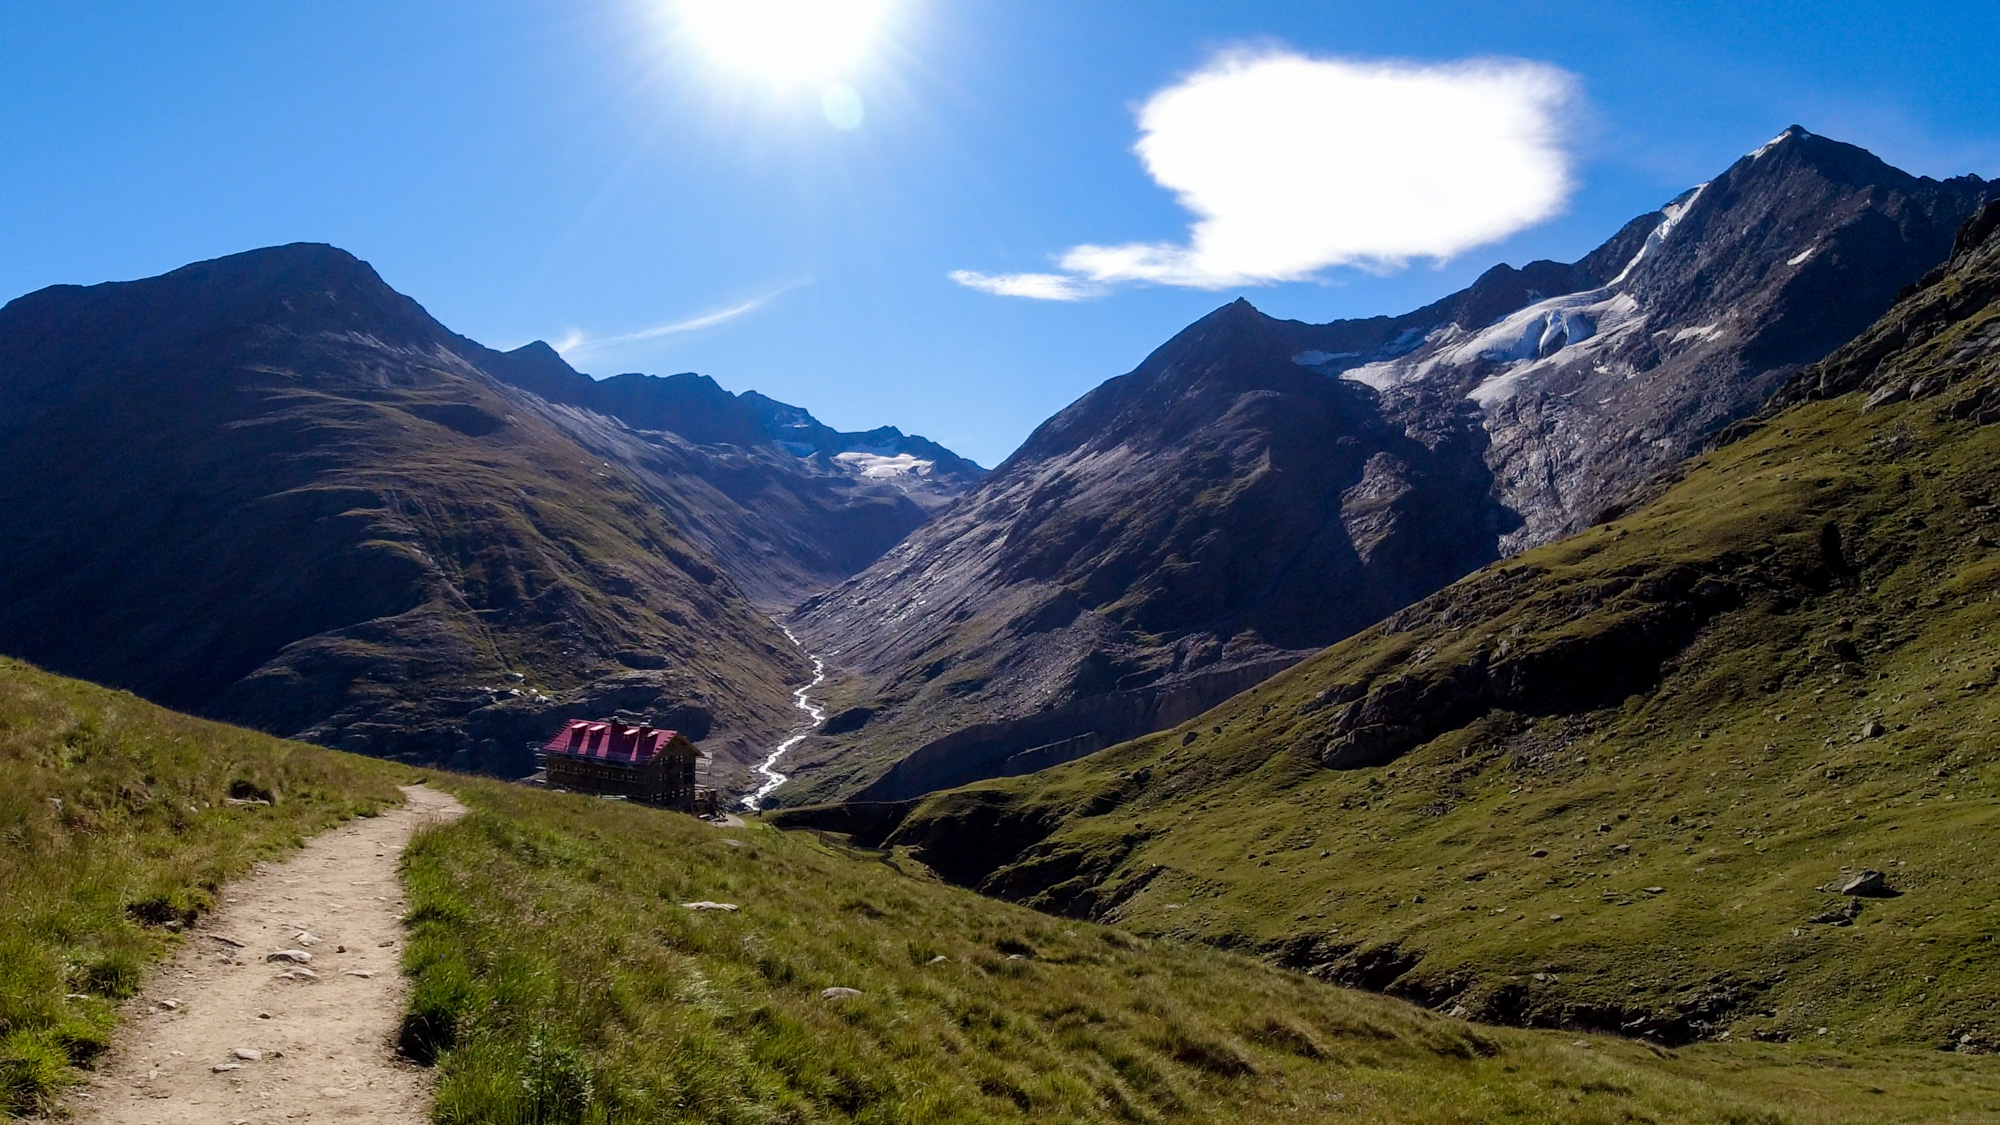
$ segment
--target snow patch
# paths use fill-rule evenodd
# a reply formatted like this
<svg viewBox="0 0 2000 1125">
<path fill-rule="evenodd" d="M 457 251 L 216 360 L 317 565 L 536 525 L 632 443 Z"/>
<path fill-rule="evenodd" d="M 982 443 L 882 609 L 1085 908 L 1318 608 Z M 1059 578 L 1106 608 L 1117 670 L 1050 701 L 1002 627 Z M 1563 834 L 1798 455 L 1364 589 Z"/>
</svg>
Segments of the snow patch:
<svg viewBox="0 0 2000 1125">
<path fill-rule="evenodd" d="M 1636 302 L 1603 288 L 1548 299 L 1516 311 L 1461 343 L 1438 353 L 1437 360 L 1454 367 L 1478 361 L 1513 362 L 1546 358 L 1567 345 L 1579 344 L 1595 336 L 1608 316 L 1616 322 L 1627 305 L 1636 310 Z"/>
<path fill-rule="evenodd" d="M 919 459 L 907 453 L 890 456 L 864 452 L 843 452 L 834 456 L 836 462 L 867 479 L 890 479 L 912 476 L 928 476 L 934 468 L 934 461 Z"/>
<path fill-rule="evenodd" d="M 1796 134 L 1794 130 L 1789 129 L 1747 155 L 1750 160 L 1759 159 Z M 1802 130 L 1797 130 L 1796 135 L 1808 135 Z"/>
<path fill-rule="evenodd" d="M 1316 349 L 1299 352 L 1292 357 L 1292 362 L 1301 366 L 1321 368 L 1343 361 L 1359 359 L 1367 355 L 1375 357 L 1370 362 L 1353 370 L 1374 370 L 1376 374 L 1356 377 L 1352 371 L 1339 373 L 1343 377 L 1383 389 L 1401 379 L 1383 377 L 1386 381 L 1380 385 L 1373 381 L 1384 366 L 1436 340 L 1441 334 L 1457 331 L 1455 324 L 1438 329 L 1419 325 L 1405 329 L 1393 339 L 1370 353 L 1358 351 L 1330 352 Z"/>
<path fill-rule="evenodd" d="M 1704 325 L 1680 329 L 1672 334 L 1671 342 L 1678 344 L 1691 339 L 1705 341 L 1719 335 L 1721 331 L 1721 326 L 1719 322 Z"/>
<path fill-rule="evenodd" d="M 1449 346 L 1465 336 L 1465 330 L 1453 323 L 1433 329 L 1413 328 L 1405 331 L 1395 340 L 1376 353 L 1384 358 L 1339 372 L 1340 378 L 1368 386 L 1380 392 L 1386 392 L 1396 386 L 1426 377 L 1438 368 L 1437 356 L 1407 363 L 1400 358 L 1425 345 Z"/>
<path fill-rule="evenodd" d="M 1407 332 L 1376 354 L 1382 358 L 1340 372 L 1340 377 L 1385 393 L 1456 368 L 1484 374 L 1466 397 L 1488 410 L 1535 384 L 1543 374 L 1580 364 L 1601 368 L 1601 358 L 1647 323 L 1636 299 L 1618 290 L 1645 258 L 1659 252 L 1712 185 L 1703 182 L 1660 209 L 1660 222 L 1616 277 L 1598 289 L 1538 300 L 1473 333 L 1450 324 L 1422 335 L 1421 344 L 1415 342 L 1422 329 Z M 1678 332 L 1676 342 L 1692 338 L 1708 339 L 1721 332 L 1718 324 Z M 1294 361 L 1311 367 L 1335 358 L 1328 352 L 1301 352 Z M 1429 349 L 1408 360 L 1400 357 L 1421 346 Z"/>
<path fill-rule="evenodd" d="M 1616 286 L 1625 280 L 1639 263 L 1666 241 L 1673 231 L 1704 193 L 1709 183 L 1698 185 L 1676 202 L 1671 202 L 1661 209 L 1662 221 L 1649 236 L 1640 249 L 1608 286 Z"/>
<path fill-rule="evenodd" d="M 1787 264 L 1794 267 L 1801 265 L 1813 256 L 1816 252 L 1818 248 L 1817 243 L 1796 256 L 1788 259 Z"/>
<path fill-rule="evenodd" d="M 1385 392 L 1402 383 L 1418 377 L 1424 368 L 1413 368 L 1390 361 L 1379 361 L 1349 369 L 1341 373 L 1340 378 L 1368 386 L 1379 392 Z"/>
<path fill-rule="evenodd" d="M 1497 331 L 1490 330 L 1474 342 L 1494 344 L 1477 352 L 1477 357 L 1496 362 L 1510 362 L 1544 358 L 1572 343 L 1579 343 L 1595 334 L 1596 326 L 1588 312 L 1583 309 L 1563 306 L 1549 307 L 1545 304 L 1530 306 L 1531 315 L 1523 320 L 1517 315 L 1502 322 Z"/>
<path fill-rule="evenodd" d="M 1518 312 L 1438 357 L 1440 362 L 1458 365 L 1479 359 L 1509 363 L 1507 368 L 1484 379 L 1465 396 L 1486 410 L 1515 396 L 1539 375 L 1571 361 L 1593 362 L 1593 355 L 1642 327 L 1646 321 L 1633 297 L 1601 289 L 1552 299 Z"/>
<path fill-rule="evenodd" d="M 1645 324 L 1636 299 L 1606 287 L 1542 300 L 1505 317 L 1481 331 L 1469 333 L 1453 324 L 1434 330 L 1425 338 L 1432 351 L 1417 360 L 1387 359 L 1341 371 L 1340 377 L 1386 393 L 1402 385 L 1428 380 L 1452 370 L 1468 368 L 1490 372 L 1466 395 L 1485 409 L 1512 397 L 1539 375 L 1573 363 L 1595 363 L 1597 356 Z"/>
</svg>

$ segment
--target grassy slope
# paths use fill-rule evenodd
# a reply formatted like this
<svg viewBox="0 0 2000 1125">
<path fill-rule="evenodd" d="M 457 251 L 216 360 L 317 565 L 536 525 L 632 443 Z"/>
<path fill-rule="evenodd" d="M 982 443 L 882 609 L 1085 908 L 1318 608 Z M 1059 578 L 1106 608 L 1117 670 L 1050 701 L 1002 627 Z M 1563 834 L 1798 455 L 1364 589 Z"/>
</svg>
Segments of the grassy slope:
<svg viewBox="0 0 2000 1125">
<path fill-rule="evenodd" d="M 1335 989 L 1228 954 L 1050 918 L 934 882 L 908 859 L 853 853 L 761 827 L 727 833 L 673 813 L 447 778 L 476 809 L 467 820 L 423 835 L 404 864 L 412 902 L 413 1025 L 442 1042 L 439 1121 L 873 1121 L 1310 1119 L 1382 1122 L 1868 1122 L 1976 1120 L 2000 1106 L 2000 1065 L 1912 1051 L 1858 1057 L 1786 1046 L 1709 1046 L 1681 1055 L 1622 1041 L 1470 1027 L 1387 999 Z M 177 938 L 133 915 L 183 919 L 258 858 L 279 856 L 308 834 L 392 800 L 400 768 L 173 715 L 127 695 L 0 663 L 0 748 L 8 784 L 1 793 L 0 1064 L 10 1112 L 43 1106 L 106 1041 L 122 997 Z M 741 904 L 740 914 L 694 916 L 678 904 L 700 896 Z M 272 806 L 227 804 L 237 781 L 273 794 Z M 850 1003 L 819 999 L 833 983 L 864 990 Z"/>
<path fill-rule="evenodd" d="M 405 964 L 416 976 L 413 1022 L 443 1047 L 437 1121 L 929 1122 L 1171 1120 L 1433 1122 L 1792 1122 L 1977 1120 L 2000 1109 L 2000 1067 L 1990 1061 L 1901 1050 L 1860 1058 L 1794 1046 L 1711 1045 L 1680 1054 L 1626 1041 L 1475 1027 L 1377 996 L 1337 989 L 1228 953 L 1059 920 L 940 884 L 903 856 L 865 854 L 761 826 L 733 831 L 634 806 L 472 782 L 457 786 L 474 815 L 421 836 L 406 861 L 413 932 Z M 680 904 L 703 899 L 739 905 L 741 912 L 696 914 Z M 860 998 L 826 1001 L 822 988 L 859 988 Z"/>
<path fill-rule="evenodd" d="M 118 1001 L 134 993 L 150 962 L 178 941 L 168 928 L 210 907 L 219 885 L 341 819 L 400 801 L 391 779 L 407 770 L 174 714 L 125 694 L 42 673 L 17 661 L 0 661 L 0 914 L 0 1114 L 47 1105 L 68 1078 L 68 1064 L 86 1062 L 107 1044 Z M 231 786 L 272 796 L 270 805 L 229 805 Z"/>
<path fill-rule="evenodd" d="M 1046 909 L 1116 920 L 1136 930 L 1258 950 L 1300 968 L 1500 1022 L 1617 1028 L 1671 1038 L 1723 1034 L 1861 1042 L 2000 1047 L 2000 867 L 1992 856 L 2000 819 L 2000 669 L 1994 648 L 2000 585 L 2000 428 L 1958 420 L 2000 384 L 1999 310 L 1960 268 L 1884 323 L 1924 347 L 1891 356 L 1874 381 L 1844 398 L 1801 405 L 1698 461 L 1657 501 L 1616 522 L 1485 570 L 1184 727 L 1048 772 L 931 797 L 893 834 L 951 877 Z M 1901 897 L 1871 900 L 1848 927 L 1807 922 L 1842 899 L 1821 888 L 1865 867 L 1886 871 Z M 1930 372 L 1930 400 L 1860 410 L 1869 388 L 1892 384 L 1897 364 Z M 1966 307 L 1903 330 L 1947 294 Z"/>
</svg>

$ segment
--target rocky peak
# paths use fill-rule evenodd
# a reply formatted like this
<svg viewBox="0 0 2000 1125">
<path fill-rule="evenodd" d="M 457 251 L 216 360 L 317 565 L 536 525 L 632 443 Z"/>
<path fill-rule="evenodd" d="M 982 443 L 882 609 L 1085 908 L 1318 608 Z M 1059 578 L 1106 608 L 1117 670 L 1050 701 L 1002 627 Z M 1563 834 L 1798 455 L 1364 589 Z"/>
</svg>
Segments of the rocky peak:
<svg viewBox="0 0 2000 1125">
<path fill-rule="evenodd" d="M 1635 487 L 1730 423 L 1754 412 L 1790 376 L 1852 338 L 1888 308 L 1899 290 L 1943 258 L 1960 223 L 1994 192 L 1994 186 L 1970 175 L 1942 182 L 1901 172 L 1863 150 L 1795 127 L 1649 215 L 1641 216 L 1576 264 L 1536 263 L 1521 271 L 1495 269 L 1465 291 L 1401 319 L 1338 322 L 1305 330 L 1325 342 L 1297 357 L 1315 370 L 1375 387 L 1389 415 L 1416 433 L 1464 423 L 1484 429 L 1499 500 L 1523 518 L 1501 547 L 1508 554 L 1584 527 Z"/>
<path fill-rule="evenodd" d="M 196 264 L 141 282 L 113 283 L 113 287 L 141 300 L 168 299 L 189 318 L 206 317 L 220 324 L 277 326 L 299 332 L 366 332 L 390 344 L 434 343 L 445 333 L 416 302 L 394 291 L 368 263 L 337 247 L 314 243 L 296 243 L 246 252 Z"/>
<path fill-rule="evenodd" d="M 1718 309 L 1790 280 L 1790 274 L 1823 271 L 1828 255 L 1936 259 L 1937 234 L 1929 214 L 1941 205 L 1953 230 L 1988 189 L 1976 176 L 1944 183 L 1897 170 L 1862 148 L 1815 135 L 1796 125 L 1665 209 L 1659 236 L 1635 262 L 1619 288 L 1649 306 L 1650 319 L 1670 318 L 1698 308 Z M 1895 290 L 1880 295 L 1869 288 L 1871 310 L 1843 327 L 1849 336 L 1882 310 Z M 1817 353 L 1792 362 L 1810 362 L 1841 341 L 1800 341 Z M 1907 229 L 1880 232 L 1867 215 L 1877 214 Z M 1906 274 L 1905 260 L 1870 265 Z M 1925 228 L 1912 240 L 1911 221 Z"/>
<path fill-rule="evenodd" d="M 1311 377 L 1292 358 L 1308 340 L 1307 325 L 1271 318 L 1240 297 L 1201 318 L 1154 351 L 1133 372 L 1107 381 L 1040 426 L 995 472 L 1036 465 L 1083 448 L 1161 450 L 1180 442 L 1229 408 L 1223 404 L 1247 395 L 1295 391 Z"/>
<path fill-rule="evenodd" d="M 1135 383 L 1154 385 L 1166 380 L 1187 389 L 1205 380 L 1255 378 L 1270 358 L 1287 358 L 1280 354 L 1293 342 L 1285 329 L 1289 323 L 1271 318 L 1241 297 L 1202 317 L 1155 351 L 1133 373 Z"/>
<path fill-rule="evenodd" d="M 701 444 L 751 445 L 765 439 L 762 428 L 752 410 L 708 376 L 690 372 L 666 376 L 627 373 L 594 382 L 586 406 L 617 416 L 636 428 L 669 431 Z"/>
<path fill-rule="evenodd" d="M 1760 177 L 1778 180 L 1804 172 L 1849 187 L 1907 191 L 1930 178 L 1912 175 L 1887 163 L 1864 148 L 1812 133 L 1796 123 L 1756 150 L 1742 157 L 1719 179 Z"/>
</svg>

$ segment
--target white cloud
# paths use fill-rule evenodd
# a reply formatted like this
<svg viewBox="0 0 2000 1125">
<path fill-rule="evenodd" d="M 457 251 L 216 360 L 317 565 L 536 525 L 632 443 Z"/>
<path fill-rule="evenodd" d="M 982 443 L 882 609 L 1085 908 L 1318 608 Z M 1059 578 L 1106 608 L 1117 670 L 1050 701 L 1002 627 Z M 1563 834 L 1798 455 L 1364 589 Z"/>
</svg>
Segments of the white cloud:
<svg viewBox="0 0 2000 1125">
<path fill-rule="evenodd" d="M 956 270 L 949 274 L 950 279 L 962 285 L 996 295 L 1062 301 L 1072 301 L 1098 295 L 1104 287 L 1067 275 L 1043 273 L 989 275 L 967 270 Z"/>
<path fill-rule="evenodd" d="M 799 282 L 786 285 L 741 303 L 687 318 L 611 336 L 594 336 L 580 330 L 570 330 L 553 348 L 568 360 L 610 350 L 623 345 L 648 341 L 693 332 L 723 324 L 761 309 L 782 295 L 807 283 Z"/>
<path fill-rule="evenodd" d="M 1312 279 L 1331 266 L 1397 269 L 1416 257 L 1443 260 L 1559 214 L 1573 187 L 1563 129 L 1576 90 L 1573 76 L 1551 66 L 1514 59 L 1436 65 L 1315 58 L 1287 50 L 1232 51 L 1145 102 L 1138 114 L 1141 137 L 1134 148 L 1150 175 L 1196 217 L 1186 242 L 1077 246 L 1060 257 L 1062 273 L 989 276 L 958 270 L 952 280 L 1001 295 L 1073 300 L 1121 283 L 1139 282 L 1209 289 Z"/>
</svg>

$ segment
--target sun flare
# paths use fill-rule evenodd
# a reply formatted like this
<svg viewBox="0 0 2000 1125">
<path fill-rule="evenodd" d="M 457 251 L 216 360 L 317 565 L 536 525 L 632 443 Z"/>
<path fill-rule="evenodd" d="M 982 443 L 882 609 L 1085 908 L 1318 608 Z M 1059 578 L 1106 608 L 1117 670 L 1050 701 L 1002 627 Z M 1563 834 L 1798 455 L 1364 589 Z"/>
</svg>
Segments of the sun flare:
<svg viewBox="0 0 2000 1125">
<path fill-rule="evenodd" d="M 823 81 L 843 76 L 861 63 L 879 38 L 895 0 L 678 0 L 678 13 L 683 27 L 705 52 L 724 65 L 779 83 Z"/>
</svg>

